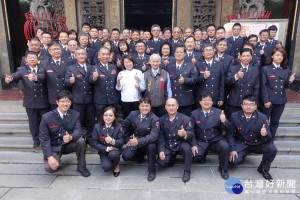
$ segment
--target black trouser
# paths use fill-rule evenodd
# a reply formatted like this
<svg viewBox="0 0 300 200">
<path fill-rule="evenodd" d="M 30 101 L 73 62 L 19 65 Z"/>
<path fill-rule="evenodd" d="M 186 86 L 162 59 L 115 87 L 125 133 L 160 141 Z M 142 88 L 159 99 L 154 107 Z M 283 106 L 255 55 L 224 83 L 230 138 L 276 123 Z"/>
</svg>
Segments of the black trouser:
<svg viewBox="0 0 300 200">
<path fill-rule="evenodd" d="M 77 170 L 80 171 L 84 171 L 86 168 L 86 159 L 85 161 L 86 147 L 85 140 L 82 138 L 80 138 L 76 141 L 72 141 L 62 146 L 60 152 L 53 152 L 53 156 L 59 163 L 60 161 L 60 157 L 65 154 L 69 154 L 75 152 L 76 152 L 77 159 L 78 161 L 77 166 Z M 48 159 L 44 159 L 44 163 L 45 171 L 47 171 L 49 173 L 53 173 L 59 169 L 53 170 L 48 163 Z"/>
<path fill-rule="evenodd" d="M 123 152 L 122 154 L 122 158 L 126 161 L 139 159 L 137 157 L 138 153 L 139 155 L 143 155 L 144 152 L 146 152 L 148 159 L 148 171 L 151 172 L 155 172 L 155 163 L 157 152 L 155 143 L 149 143 L 144 146 L 140 148 L 139 148 L 136 146 L 127 146 Z"/>
<path fill-rule="evenodd" d="M 105 172 L 107 172 L 115 169 L 115 167 L 119 164 L 121 153 L 122 152 L 118 150 L 114 150 L 109 152 L 105 155 L 103 154 L 100 154 L 100 158 L 102 167 Z"/>
<path fill-rule="evenodd" d="M 272 104 L 270 108 L 268 109 L 264 107 L 264 105 L 261 106 L 261 112 L 268 116 L 267 117 L 270 121 L 270 129 L 272 137 L 273 141 L 274 140 L 277 129 L 278 129 L 279 123 L 280 118 L 284 110 L 285 104 Z"/>
<path fill-rule="evenodd" d="M 218 153 L 219 161 L 219 167 L 223 169 L 223 170 L 227 170 L 228 168 L 228 163 L 230 152 L 229 146 L 227 142 L 224 140 L 220 140 L 218 141 L 209 143 L 209 145 L 206 149 L 202 147 L 203 146 L 197 144 L 198 152 L 195 156 L 196 158 L 201 159 L 206 156 L 205 154 L 206 150 L 210 150 Z"/>
<path fill-rule="evenodd" d="M 190 106 L 179 106 L 178 112 L 179 112 L 187 116 L 190 116 L 192 111 L 193 111 L 193 105 L 188 105 Z"/>
<path fill-rule="evenodd" d="M 39 137 L 39 127 L 42 115 L 49 111 L 49 108 L 38 109 L 34 109 L 26 108 L 26 112 L 29 120 L 29 128 L 32 135 L 33 141 L 35 146 L 40 144 Z"/>
<path fill-rule="evenodd" d="M 269 142 L 270 143 L 260 144 L 262 145 L 249 146 L 245 149 L 239 152 L 237 152 L 238 154 L 238 158 L 235 157 L 233 162 L 230 162 L 230 164 L 234 166 L 243 162 L 248 152 L 259 154 L 263 154 L 262 159 L 260 166 L 260 167 L 266 171 L 269 171 L 270 167 L 270 166 L 272 162 L 276 156 L 277 152 L 277 149 L 273 143 Z"/>
<path fill-rule="evenodd" d="M 167 114 L 167 112 L 165 108 L 165 106 L 161 106 L 159 107 L 151 107 L 151 111 L 158 117 L 160 118 L 161 117 L 166 114 Z"/>
<path fill-rule="evenodd" d="M 232 106 L 228 105 L 227 108 L 228 115 L 227 115 L 230 120 L 232 113 L 242 110 L 241 106 Z"/>
<path fill-rule="evenodd" d="M 157 161 L 158 165 L 165 167 L 166 166 L 173 166 L 175 163 L 177 153 L 178 154 L 183 156 L 184 160 L 184 169 L 185 171 L 189 171 L 191 167 L 192 159 L 192 153 L 190 144 L 185 142 L 182 142 L 180 145 L 179 150 L 176 152 L 172 152 L 171 154 L 165 155 L 165 159 L 163 160 L 162 161 L 158 155 Z"/>
<path fill-rule="evenodd" d="M 117 105 L 116 103 L 114 104 L 96 104 L 95 102 L 94 107 L 95 105 L 95 110 L 97 121 L 99 121 L 103 113 L 102 113 L 105 108 L 109 106 L 111 106 L 115 108 L 116 109 L 117 109 Z"/>
<path fill-rule="evenodd" d="M 121 101 L 121 107 L 123 115 L 123 119 L 127 119 L 126 118 L 130 113 L 130 112 L 135 110 L 139 110 L 139 103 L 138 101 L 134 102 L 125 102 Z"/>
<path fill-rule="evenodd" d="M 92 137 L 92 133 L 94 129 L 95 118 L 94 111 L 94 106 L 92 103 L 88 104 L 76 104 L 74 103 L 72 108 L 80 113 L 80 118 L 81 126 L 86 128 L 87 132 L 86 138 L 89 142 L 90 141 Z"/>
</svg>

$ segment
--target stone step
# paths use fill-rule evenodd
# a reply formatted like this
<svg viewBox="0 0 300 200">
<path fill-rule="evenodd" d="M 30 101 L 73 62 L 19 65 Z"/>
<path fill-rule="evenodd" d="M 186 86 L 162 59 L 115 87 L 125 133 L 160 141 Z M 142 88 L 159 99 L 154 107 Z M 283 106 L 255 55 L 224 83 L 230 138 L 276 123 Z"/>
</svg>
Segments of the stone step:
<svg viewBox="0 0 300 200">
<path fill-rule="evenodd" d="M 33 146 L 33 142 L 31 137 L 23 136 L 18 137 L 10 136 L 1 136 L 0 139 L 0 150 L 5 150 L 26 151 L 33 151 L 35 150 L 31 147 Z M 300 141 L 275 141 L 274 143 L 276 146 L 278 150 L 278 154 L 290 155 L 300 155 Z M 88 153 L 97 153 L 97 150 L 89 146 L 87 150 Z M 37 150 L 41 152 L 41 149 Z M 211 154 L 216 154 L 214 153 L 208 153 Z"/>
<path fill-rule="evenodd" d="M 26 112 L 21 112 L 23 113 L 0 113 L 0 124 L 28 124 L 28 118 Z"/>
<path fill-rule="evenodd" d="M 300 113 L 300 105 L 297 103 L 287 103 L 284 110 L 283 115 L 299 115 Z"/>
<path fill-rule="evenodd" d="M 25 108 L 23 106 L 23 101 L 0 101 L 0 113 L 22 113 L 26 112 Z"/>
<path fill-rule="evenodd" d="M 31 136 L 29 129 L 29 125 L 27 124 L 0 124 L 0 135 L 16 135 Z"/>
<path fill-rule="evenodd" d="M 278 140 L 300 140 L 300 127 L 280 127 L 277 129 L 276 138 Z"/>
</svg>

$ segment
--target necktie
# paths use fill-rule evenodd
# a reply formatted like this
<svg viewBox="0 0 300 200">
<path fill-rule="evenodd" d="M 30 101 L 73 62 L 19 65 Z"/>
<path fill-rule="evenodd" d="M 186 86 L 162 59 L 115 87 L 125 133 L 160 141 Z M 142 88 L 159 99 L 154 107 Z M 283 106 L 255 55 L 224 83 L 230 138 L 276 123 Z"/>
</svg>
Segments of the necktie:
<svg viewBox="0 0 300 200">
<path fill-rule="evenodd" d="M 34 68 L 33 70 L 34 74 L 36 74 L 36 70 Z"/>
<path fill-rule="evenodd" d="M 179 70 L 180 68 L 180 66 L 178 64 L 176 67 L 176 70 Z"/>
<path fill-rule="evenodd" d="M 247 68 L 245 66 L 242 71 L 245 73 L 247 72 Z"/>
<path fill-rule="evenodd" d="M 82 66 L 85 72 L 86 72 L 86 66 L 84 65 Z"/>
<path fill-rule="evenodd" d="M 237 38 L 233 37 L 233 41 L 237 40 L 235 39 Z"/>
<path fill-rule="evenodd" d="M 206 120 L 209 116 L 209 113 L 205 113 Z"/>
<path fill-rule="evenodd" d="M 106 70 L 108 71 L 108 65 L 105 65 Z"/>
<path fill-rule="evenodd" d="M 59 64 L 59 61 L 56 61 L 56 65 L 59 66 L 60 62 Z"/>
<path fill-rule="evenodd" d="M 65 113 L 62 117 L 62 119 L 65 119 L 66 115 Z"/>
</svg>

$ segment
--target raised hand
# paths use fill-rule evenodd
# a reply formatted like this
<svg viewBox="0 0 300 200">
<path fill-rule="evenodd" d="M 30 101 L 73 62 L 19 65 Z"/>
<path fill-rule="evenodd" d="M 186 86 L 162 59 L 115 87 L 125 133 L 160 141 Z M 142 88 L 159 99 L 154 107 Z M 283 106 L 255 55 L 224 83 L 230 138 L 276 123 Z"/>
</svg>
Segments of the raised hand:
<svg viewBox="0 0 300 200">
<path fill-rule="evenodd" d="M 236 77 L 239 79 L 244 77 L 244 73 L 242 67 L 239 72 L 238 70 L 237 74 L 236 72 Z"/>
<path fill-rule="evenodd" d="M 12 76 L 5 74 L 5 81 L 8 85 L 13 79 Z"/>
<path fill-rule="evenodd" d="M 206 66 L 206 68 L 204 74 L 204 78 L 206 79 L 210 77 L 210 72 Z"/>
<path fill-rule="evenodd" d="M 99 75 L 97 69 L 95 69 L 95 71 L 93 73 L 93 80 L 96 81 L 98 79 Z"/>
<path fill-rule="evenodd" d="M 226 117 L 224 112 L 223 109 L 220 115 L 220 121 L 223 123 L 227 122 L 226 121 Z"/>
<path fill-rule="evenodd" d="M 73 84 L 75 83 L 75 77 L 73 73 L 72 72 L 72 76 L 70 78 L 70 83 Z"/>
<path fill-rule="evenodd" d="M 296 73 L 294 73 L 290 76 L 289 81 L 291 84 L 295 79 L 295 77 Z"/>
<path fill-rule="evenodd" d="M 178 80 L 180 84 L 184 84 L 184 78 L 181 73 L 180 76 Z"/>
<path fill-rule="evenodd" d="M 131 146 L 137 146 L 138 145 L 138 141 L 134 134 L 133 135 L 131 140 L 130 138 L 130 142 Z"/>
<path fill-rule="evenodd" d="M 261 129 L 261 132 L 260 132 L 262 136 L 266 136 L 267 135 L 267 131 L 265 127 L 265 125 L 264 123 Z"/>
<path fill-rule="evenodd" d="M 142 71 L 146 71 L 146 66 L 145 62 L 143 62 Z"/>
<path fill-rule="evenodd" d="M 178 131 L 178 135 L 181 137 L 185 137 L 186 136 L 186 132 L 183 127 L 183 125 L 181 125 L 181 129 L 179 130 Z"/>
<path fill-rule="evenodd" d="M 65 135 L 63 136 L 63 140 L 65 143 L 69 143 L 72 139 L 72 137 L 73 136 L 69 135 L 70 134 L 66 131 Z"/>
<path fill-rule="evenodd" d="M 195 54 L 193 54 L 193 59 L 192 57 L 191 61 L 193 64 L 197 63 L 197 60 L 195 58 Z"/>
<path fill-rule="evenodd" d="M 269 109 L 271 107 L 272 103 L 271 102 L 267 102 L 265 103 L 264 104 L 265 108 Z"/>
<path fill-rule="evenodd" d="M 159 156 L 160 160 L 165 160 L 165 153 L 163 151 L 159 153 Z"/>
<path fill-rule="evenodd" d="M 169 65 L 170 61 L 169 63 L 169 58 L 168 58 L 164 60 L 164 64 L 165 66 Z"/>
</svg>

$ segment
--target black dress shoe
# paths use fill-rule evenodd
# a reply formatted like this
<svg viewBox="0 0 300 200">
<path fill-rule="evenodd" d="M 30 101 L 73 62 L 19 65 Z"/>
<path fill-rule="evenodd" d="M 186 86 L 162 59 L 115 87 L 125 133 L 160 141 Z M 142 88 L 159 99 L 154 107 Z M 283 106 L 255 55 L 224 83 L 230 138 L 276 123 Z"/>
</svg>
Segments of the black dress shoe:
<svg viewBox="0 0 300 200">
<path fill-rule="evenodd" d="M 148 175 L 147 179 L 150 183 L 151 182 L 155 179 L 156 175 L 156 172 L 149 172 Z"/>
<path fill-rule="evenodd" d="M 34 143 L 33 146 L 33 148 L 38 148 L 40 145 L 40 143 Z"/>
<path fill-rule="evenodd" d="M 83 177 L 87 177 L 90 176 L 90 171 L 87 169 L 83 170 L 85 171 L 79 171 Z"/>
<path fill-rule="evenodd" d="M 114 177 L 118 177 L 120 175 L 120 171 L 118 172 L 113 172 Z"/>
<path fill-rule="evenodd" d="M 190 179 L 190 171 L 184 171 L 183 175 L 182 180 L 184 183 L 188 182 Z"/>
<path fill-rule="evenodd" d="M 223 169 L 219 167 L 218 170 L 221 174 L 221 177 L 226 180 L 229 178 L 229 174 L 227 170 L 223 170 Z"/>
<path fill-rule="evenodd" d="M 273 181 L 273 180 L 272 176 L 268 173 L 269 172 L 265 170 L 260 167 L 259 168 L 258 166 L 257 171 L 262 174 L 265 179 L 269 181 Z"/>
<path fill-rule="evenodd" d="M 205 164 L 206 162 L 206 157 L 203 157 L 199 159 L 199 163 L 201 164 Z"/>
</svg>

